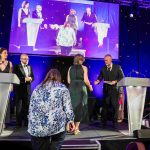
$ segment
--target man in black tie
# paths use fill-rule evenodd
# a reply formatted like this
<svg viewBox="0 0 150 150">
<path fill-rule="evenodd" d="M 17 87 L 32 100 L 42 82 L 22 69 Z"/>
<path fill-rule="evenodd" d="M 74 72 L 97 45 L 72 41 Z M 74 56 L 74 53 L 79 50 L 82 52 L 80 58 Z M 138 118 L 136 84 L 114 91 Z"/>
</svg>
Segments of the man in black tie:
<svg viewBox="0 0 150 150">
<path fill-rule="evenodd" d="M 118 113 L 119 101 L 118 103 L 119 97 L 119 92 L 117 86 L 117 82 L 121 80 L 124 76 L 124 74 L 120 66 L 112 63 L 112 56 L 109 54 L 108 54 L 104 56 L 105 66 L 103 66 L 97 79 L 95 82 L 95 85 L 99 84 L 104 78 L 103 93 L 103 102 L 102 117 L 102 121 L 103 127 L 105 127 L 107 123 L 108 117 L 109 108 L 110 104 L 111 103 L 113 110 L 113 127 L 116 128 L 117 128 L 117 123 Z"/>
<path fill-rule="evenodd" d="M 20 80 L 20 85 L 16 85 L 14 88 L 15 95 L 16 109 L 16 116 L 17 126 L 20 127 L 21 127 L 23 122 L 22 122 L 24 119 L 24 126 L 27 126 L 28 122 L 28 118 L 27 118 L 29 106 L 29 103 L 31 91 L 31 81 L 32 83 L 34 79 L 33 70 L 32 72 L 32 67 L 28 65 L 29 59 L 28 55 L 26 54 L 22 54 L 20 58 L 21 64 L 16 65 L 14 68 L 14 72 L 18 77 Z"/>
<path fill-rule="evenodd" d="M 32 12 L 32 18 L 36 18 L 41 19 L 43 18 L 42 13 L 42 6 L 40 5 L 36 5 L 36 10 Z"/>
</svg>

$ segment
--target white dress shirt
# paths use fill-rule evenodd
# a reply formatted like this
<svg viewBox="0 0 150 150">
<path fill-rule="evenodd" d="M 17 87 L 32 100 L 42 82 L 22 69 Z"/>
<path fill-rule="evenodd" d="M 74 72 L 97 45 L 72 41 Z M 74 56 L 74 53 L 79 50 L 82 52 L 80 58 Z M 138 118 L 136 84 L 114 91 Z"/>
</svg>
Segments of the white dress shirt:
<svg viewBox="0 0 150 150">
<path fill-rule="evenodd" d="M 26 77 L 29 77 L 29 73 L 28 68 L 26 64 L 22 64 Z"/>
</svg>

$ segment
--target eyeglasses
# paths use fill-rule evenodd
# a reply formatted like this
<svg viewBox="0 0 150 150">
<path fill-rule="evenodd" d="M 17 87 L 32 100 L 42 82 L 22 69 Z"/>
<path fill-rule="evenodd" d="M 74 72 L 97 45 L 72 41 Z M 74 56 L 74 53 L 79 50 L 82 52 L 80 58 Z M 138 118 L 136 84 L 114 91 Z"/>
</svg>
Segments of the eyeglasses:
<svg viewBox="0 0 150 150">
<path fill-rule="evenodd" d="M 29 58 L 20 58 L 23 60 L 29 60 Z"/>
</svg>

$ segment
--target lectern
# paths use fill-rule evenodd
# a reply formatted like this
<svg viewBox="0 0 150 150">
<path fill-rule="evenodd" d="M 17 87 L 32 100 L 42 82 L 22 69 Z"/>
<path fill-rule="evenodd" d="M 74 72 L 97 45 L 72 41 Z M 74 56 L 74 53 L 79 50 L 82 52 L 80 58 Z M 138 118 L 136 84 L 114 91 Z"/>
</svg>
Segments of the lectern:
<svg viewBox="0 0 150 150">
<path fill-rule="evenodd" d="M 23 23 L 26 23 L 27 29 L 27 38 L 28 46 L 32 46 L 35 47 L 37 37 L 39 29 L 40 26 L 43 21 L 43 19 L 29 18 L 25 18 L 23 21 Z"/>
<path fill-rule="evenodd" d="M 8 102 L 10 94 L 11 88 L 12 88 L 12 84 L 20 84 L 20 82 L 17 76 L 17 75 L 10 73 L 0 73 L 0 134 L 2 133 L 3 129 L 3 125 L 5 118 L 7 107 Z"/>
<path fill-rule="evenodd" d="M 98 37 L 98 42 L 100 47 L 101 46 L 103 45 L 103 41 L 106 36 L 107 38 L 108 28 L 110 28 L 110 24 L 106 23 L 95 23 L 91 26 L 95 27 Z"/>
<path fill-rule="evenodd" d="M 133 131 L 141 129 L 141 125 L 142 121 L 144 106 L 145 102 L 145 98 L 147 87 L 150 87 L 150 79 L 148 78 L 140 78 L 126 77 L 124 78 L 118 82 L 117 86 L 124 86 L 126 87 L 127 95 L 127 101 L 128 115 L 128 119 L 129 135 L 133 136 Z"/>
</svg>

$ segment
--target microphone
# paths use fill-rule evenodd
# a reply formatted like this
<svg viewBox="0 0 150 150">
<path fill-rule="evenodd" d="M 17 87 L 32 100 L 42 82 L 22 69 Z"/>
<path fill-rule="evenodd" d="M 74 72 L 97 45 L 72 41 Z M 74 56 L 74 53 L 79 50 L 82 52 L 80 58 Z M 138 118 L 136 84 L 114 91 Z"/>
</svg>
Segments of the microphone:
<svg viewBox="0 0 150 150">
<path fill-rule="evenodd" d="M 141 73 L 137 71 L 133 71 L 137 74 L 139 74 Z"/>
<path fill-rule="evenodd" d="M 136 70 L 132 69 L 132 71 L 127 74 L 128 77 L 128 74 L 131 78 L 132 74 L 133 73 L 134 73 L 139 76 L 139 75 L 143 75 L 141 76 L 145 77 L 145 75 Z"/>
<path fill-rule="evenodd" d="M 132 72 L 137 73 L 135 74 L 139 74 L 141 73 L 133 69 Z"/>
</svg>

